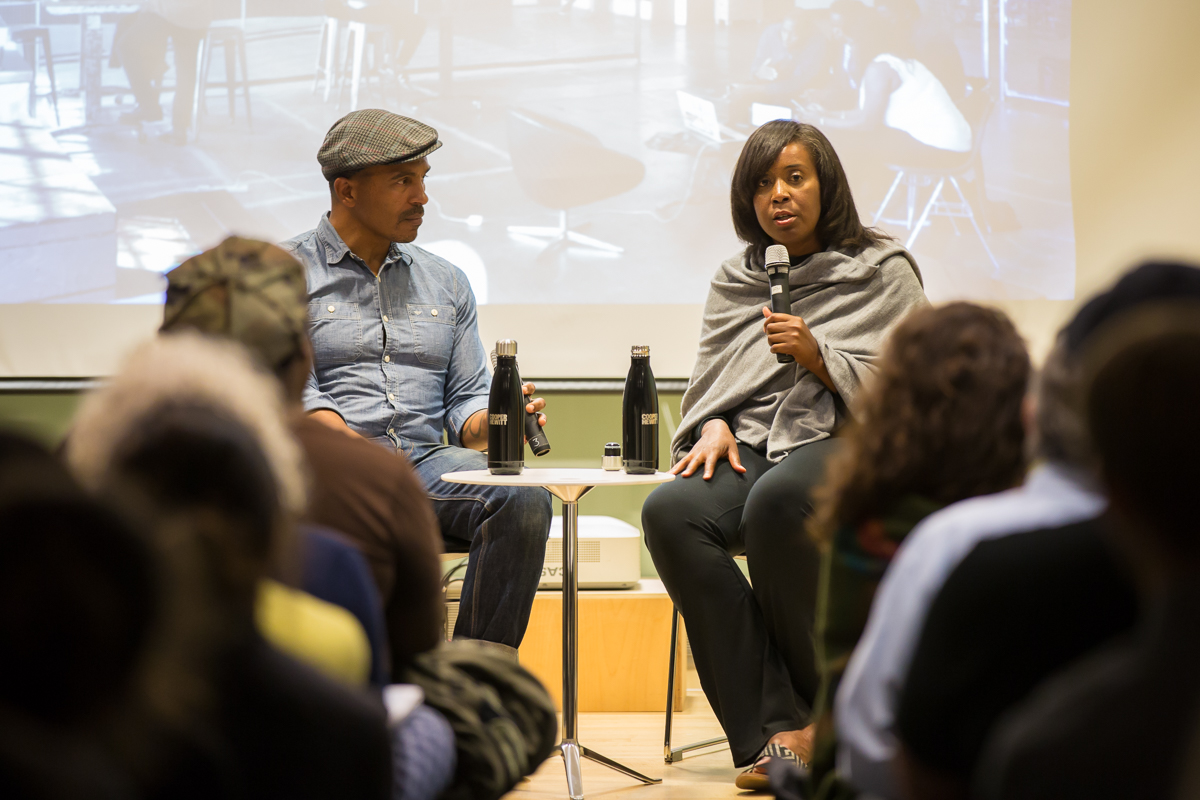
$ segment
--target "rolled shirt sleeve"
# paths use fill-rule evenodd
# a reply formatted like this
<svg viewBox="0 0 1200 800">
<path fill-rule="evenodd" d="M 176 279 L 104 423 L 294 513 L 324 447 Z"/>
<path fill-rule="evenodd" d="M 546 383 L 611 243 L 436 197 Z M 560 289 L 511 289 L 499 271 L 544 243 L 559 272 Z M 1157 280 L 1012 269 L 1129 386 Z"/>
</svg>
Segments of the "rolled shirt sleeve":
<svg viewBox="0 0 1200 800">
<path fill-rule="evenodd" d="M 344 414 L 330 395 L 321 390 L 314 370 L 310 369 L 302 395 L 302 403 L 306 412 L 310 413 L 321 410 L 330 410 L 344 418 Z"/>
<path fill-rule="evenodd" d="M 454 330 L 453 347 L 446 377 L 444 394 L 445 426 L 449 442 L 456 446 L 462 446 L 460 433 L 467 420 L 480 410 L 486 410 L 488 406 L 491 377 L 486 365 L 486 352 L 478 332 L 477 308 L 475 298 L 464 273 L 455 268 L 455 299 L 457 323 Z"/>
</svg>

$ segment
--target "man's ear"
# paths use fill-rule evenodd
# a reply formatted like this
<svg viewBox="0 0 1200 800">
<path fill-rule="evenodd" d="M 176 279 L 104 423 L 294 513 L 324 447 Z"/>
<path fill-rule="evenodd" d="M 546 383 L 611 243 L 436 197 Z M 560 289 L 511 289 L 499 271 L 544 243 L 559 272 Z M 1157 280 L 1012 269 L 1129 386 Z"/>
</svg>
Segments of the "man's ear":
<svg viewBox="0 0 1200 800">
<path fill-rule="evenodd" d="M 333 194 L 336 201 L 349 208 L 354 208 L 356 201 L 356 188 L 352 180 L 344 177 L 337 177 L 333 184 Z"/>
</svg>

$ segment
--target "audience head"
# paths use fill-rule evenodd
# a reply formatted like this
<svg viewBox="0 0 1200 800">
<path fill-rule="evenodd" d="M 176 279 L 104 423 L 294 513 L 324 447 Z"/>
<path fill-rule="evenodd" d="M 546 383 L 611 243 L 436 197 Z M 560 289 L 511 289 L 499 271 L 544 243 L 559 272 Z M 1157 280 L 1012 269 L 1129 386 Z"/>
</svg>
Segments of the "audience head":
<svg viewBox="0 0 1200 800">
<path fill-rule="evenodd" d="M 999 311 L 963 302 L 916 310 L 896 327 L 883 351 L 878 372 L 855 409 L 856 419 L 844 438 L 845 446 L 831 462 L 825 484 L 819 492 L 813 531 L 826 542 L 839 526 L 856 524 L 888 511 L 892 504 L 911 494 L 942 504 L 1011 487 L 1019 481 L 1024 471 L 1022 406 L 1031 367 L 1023 341 L 1008 317 Z"/>
<path fill-rule="evenodd" d="M 289 400 L 298 402 L 311 365 L 311 346 L 308 339 L 308 298 L 303 267 L 290 255 L 274 245 L 231 236 L 216 247 L 188 260 L 169 272 L 162 333 L 193 330 L 207 335 L 230 338 L 244 345 L 262 367 L 274 373 L 284 384 Z"/>
<path fill-rule="evenodd" d="M 1084 355 L 1084 409 L 1112 509 L 1123 523 L 1121 530 L 1158 577 L 1200 570 L 1200 457 L 1200 300 L 1189 298 L 1149 304 L 1117 316 L 1095 334 Z"/>
<path fill-rule="evenodd" d="M 789 120 L 776 120 L 765 124 L 754 131 L 745 144 L 734 170 L 731 186 L 731 210 L 736 234 L 748 245 L 746 255 L 752 265 L 761 268 L 767 247 L 777 242 L 760 221 L 754 204 L 763 180 L 773 169 L 786 148 L 793 144 L 801 144 L 811 160 L 818 185 L 819 210 L 815 230 L 816 237 L 826 249 L 864 248 L 885 238 L 882 234 L 861 224 L 849 183 L 837 153 L 824 134 L 814 126 Z"/>
<path fill-rule="evenodd" d="M 158 532 L 186 530 L 198 535 L 199 548 L 210 568 L 206 574 L 244 610 L 269 563 L 283 564 L 289 556 L 291 523 L 304 509 L 305 489 L 299 449 L 286 428 L 277 383 L 256 369 L 240 346 L 187 333 L 160 337 L 137 350 L 116 377 L 83 402 L 67 445 L 68 460 L 87 487 L 119 496 L 147 514 Z"/>
<path fill-rule="evenodd" d="M 1200 300 L 1200 269 L 1184 264 L 1165 262 L 1148 262 L 1128 272 L 1111 288 L 1088 301 L 1060 333 L 1037 378 L 1033 455 L 1089 473 L 1095 468 L 1090 438 L 1081 414 L 1080 385 L 1082 378 L 1081 354 L 1095 332 L 1109 321 L 1125 312 L 1166 300 L 1189 298 Z"/>
<path fill-rule="evenodd" d="M 127 764 L 114 752 L 115 732 L 120 731 L 126 744 L 135 729 L 125 723 L 129 707 L 137 703 L 159 611 L 159 576 L 146 541 L 127 519 L 84 493 L 58 459 L 34 441 L 0 431 L 0 796 L 7 798 L 113 798 L 130 796 Z"/>
<path fill-rule="evenodd" d="M 12 434 L 0 433 L 0 709 L 55 726 L 78 727 L 105 710 L 112 711 L 126 692 L 147 639 L 156 606 L 156 581 L 150 553 L 127 519 L 85 495 L 58 460 L 34 442 Z"/>
</svg>

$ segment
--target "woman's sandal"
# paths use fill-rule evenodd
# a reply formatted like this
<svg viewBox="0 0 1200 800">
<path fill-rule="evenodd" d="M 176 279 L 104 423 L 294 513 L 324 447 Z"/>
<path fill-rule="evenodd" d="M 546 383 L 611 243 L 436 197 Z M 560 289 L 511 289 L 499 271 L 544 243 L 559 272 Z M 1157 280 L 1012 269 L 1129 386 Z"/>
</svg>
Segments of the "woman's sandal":
<svg viewBox="0 0 1200 800">
<path fill-rule="evenodd" d="M 756 771 L 761 767 L 765 769 L 766 762 L 773 757 L 792 762 L 801 770 L 807 770 L 808 766 L 797 754 L 785 746 L 777 743 L 768 743 L 753 765 L 736 777 L 735 786 L 739 789 L 753 791 L 767 791 L 770 787 L 769 777 L 765 771 L 761 772 Z"/>
</svg>

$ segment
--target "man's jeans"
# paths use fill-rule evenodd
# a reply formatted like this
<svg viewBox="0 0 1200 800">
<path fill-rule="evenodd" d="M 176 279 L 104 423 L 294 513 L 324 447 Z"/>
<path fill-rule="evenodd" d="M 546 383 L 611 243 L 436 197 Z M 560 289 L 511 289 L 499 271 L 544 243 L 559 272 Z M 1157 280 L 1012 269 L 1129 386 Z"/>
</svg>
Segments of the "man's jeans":
<svg viewBox="0 0 1200 800">
<path fill-rule="evenodd" d="M 454 446 L 439 446 L 417 454 L 413 465 L 433 504 L 447 552 L 469 552 L 469 561 L 463 585 L 454 637 L 486 640 L 517 648 L 524 635 L 543 566 L 552 513 L 550 495 L 544 488 L 530 487 L 473 486 L 440 481 L 443 473 L 487 468 L 486 454 Z"/>
</svg>

